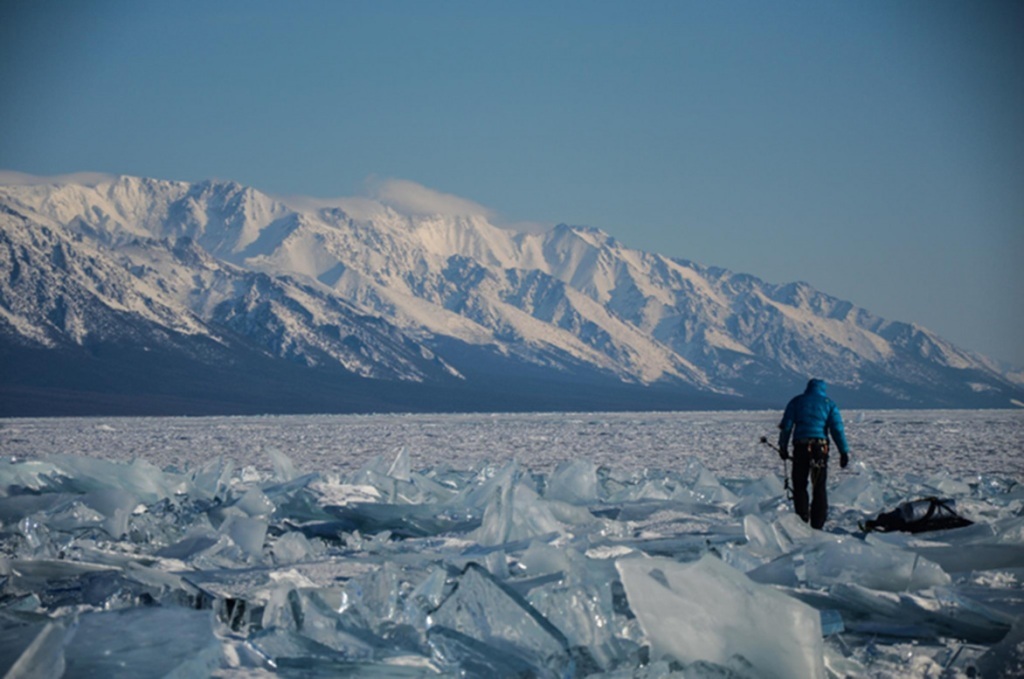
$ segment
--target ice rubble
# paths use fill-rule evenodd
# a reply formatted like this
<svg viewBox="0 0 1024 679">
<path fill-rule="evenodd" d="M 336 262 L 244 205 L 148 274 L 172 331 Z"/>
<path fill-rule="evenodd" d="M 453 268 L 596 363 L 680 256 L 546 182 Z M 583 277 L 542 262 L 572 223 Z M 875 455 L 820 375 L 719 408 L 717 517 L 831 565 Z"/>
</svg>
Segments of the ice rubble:
<svg viewBox="0 0 1024 679">
<path fill-rule="evenodd" d="M 142 461 L 124 464 L 67 455 L 0 465 L 0 671 L 7 676 L 229 676 L 260 671 L 299 676 L 352 672 L 367 676 L 682 677 L 966 676 L 978 667 L 984 677 L 1017 676 L 1021 667 L 1024 605 L 1024 487 L 1009 478 L 893 477 L 859 466 L 834 486 L 832 518 L 825 532 L 813 531 L 790 512 L 779 478 L 718 479 L 693 459 L 683 469 L 618 471 L 581 461 L 563 464 L 550 474 L 533 473 L 513 462 L 470 469 L 412 470 L 405 451 L 392 461 L 377 458 L 353 474 L 301 473 L 283 452 L 273 451 L 270 475 L 216 460 L 188 470 L 161 469 Z M 951 493 L 976 525 L 943 533 L 857 535 L 856 522 L 909 497 Z"/>
</svg>

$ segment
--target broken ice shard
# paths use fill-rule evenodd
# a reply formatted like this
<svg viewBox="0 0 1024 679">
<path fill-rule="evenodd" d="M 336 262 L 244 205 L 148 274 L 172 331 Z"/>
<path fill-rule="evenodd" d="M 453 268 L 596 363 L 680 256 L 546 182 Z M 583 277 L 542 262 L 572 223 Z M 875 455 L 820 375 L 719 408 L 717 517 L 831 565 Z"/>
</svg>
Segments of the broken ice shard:
<svg viewBox="0 0 1024 679">
<path fill-rule="evenodd" d="M 115 677 L 208 676 L 220 665 L 221 643 L 214 633 L 211 612 L 175 607 L 154 606 L 112 611 L 87 612 L 79 617 L 76 631 L 64 649 L 67 676 Z"/>
<path fill-rule="evenodd" d="M 755 667 L 757 676 L 785 678 L 794 677 L 821 678 L 825 677 L 820 616 L 813 608 L 769 587 L 758 584 L 710 554 L 693 563 L 685 564 L 663 557 L 640 557 L 619 559 L 616 563 L 630 604 L 650 642 L 653 660 L 669 657 L 683 663 L 711 662 L 744 676 Z"/>
<path fill-rule="evenodd" d="M 914 552 L 900 549 L 883 543 L 874 544 L 853 538 L 827 536 L 816 542 L 791 551 L 771 562 L 750 572 L 749 576 L 757 582 L 791 586 L 803 584 L 818 587 L 827 587 L 832 584 L 854 581 L 874 589 L 892 591 L 917 590 L 950 584 L 951 578 L 939 566 Z"/>
<path fill-rule="evenodd" d="M 436 628 L 446 628 L 487 645 L 518 659 L 517 665 L 525 663 L 532 667 L 536 676 L 563 676 L 571 664 L 567 639 L 563 633 L 555 627 L 521 596 L 501 583 L 480 566 L 470 563 L 459 579 L 456 589 L 428 619 L 433 634 L 440 632 Z"/>
</svg>

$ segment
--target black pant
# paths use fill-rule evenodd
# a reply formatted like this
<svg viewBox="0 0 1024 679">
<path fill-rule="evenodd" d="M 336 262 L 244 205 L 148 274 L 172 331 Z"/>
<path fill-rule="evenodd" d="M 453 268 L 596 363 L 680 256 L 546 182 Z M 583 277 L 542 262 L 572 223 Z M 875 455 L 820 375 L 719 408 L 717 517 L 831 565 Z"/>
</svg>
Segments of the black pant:
<svg viewBox="0 0 1024 679">
<path fill-rule="evenodd" d="M 809 521 L 813 529 L 821 529 L 824 525 L 828 512 L 827 485 L 827 466 L 828 444 L 824 441 L 814 440 L 810 441 L 795 441 L 793 445 L 793 462 L 792 475 L 794 510 L 805 522 Z M 808 479 L 812 483 L 812 499 L 808 508 Z"/>
</svg>

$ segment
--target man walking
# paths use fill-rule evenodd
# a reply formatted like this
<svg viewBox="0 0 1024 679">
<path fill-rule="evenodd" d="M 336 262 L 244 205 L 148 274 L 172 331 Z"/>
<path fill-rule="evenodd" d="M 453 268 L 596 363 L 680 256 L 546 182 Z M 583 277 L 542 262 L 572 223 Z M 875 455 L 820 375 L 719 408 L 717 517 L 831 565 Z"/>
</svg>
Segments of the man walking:
<svg viewBox="0 0 1024 679">
<path fill-rule="evenodd" d="M 845 468 L 849 461 L 849 449 L 845 436 L 841 414 L 835 403 L 825 395 L 826 387 L 824 380 L 810 379 L 804 393 L 795 397 L 788 403 L 779 426 L 778 450 L 783 460 L 789 459 L 788 447 L 791 435 L 793 439 L 793 463 L 792 476 L 794 509 L 802 519 L 816 529 L 822 529 L 828 513 L 827 488 L 826 490 L 829 435 L 840 452 L 840 467 Z M 808 507 L 808 479 L 812 487 L 812 497 Z"/>
</svg>

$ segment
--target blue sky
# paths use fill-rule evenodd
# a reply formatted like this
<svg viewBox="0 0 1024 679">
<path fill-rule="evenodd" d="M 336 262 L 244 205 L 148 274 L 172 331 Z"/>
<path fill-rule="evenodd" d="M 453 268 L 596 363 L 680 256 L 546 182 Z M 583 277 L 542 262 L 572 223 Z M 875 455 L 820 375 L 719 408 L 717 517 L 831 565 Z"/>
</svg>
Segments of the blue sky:
<svg viewBox="0 0 1024 679">
<path fill-rule="evenodd" d="M 753 274 L 775 283 L 801 280 L 889 319 L 921 323 L 961 346 L 1024 366 L 1024 40 L 1024 3 L 975 1 L 725 2 L 236 2 L 42 2 L 0 2 L 0 168 L 42 175 L 95 171 L 187 180 L 230 178 L 271 193 L 330 197 L 359 195 L 380 180 L 402 179 L 483 204 L 507 222 L 572 223 L 599 227 L 630 246 Z"/>
</svg>

